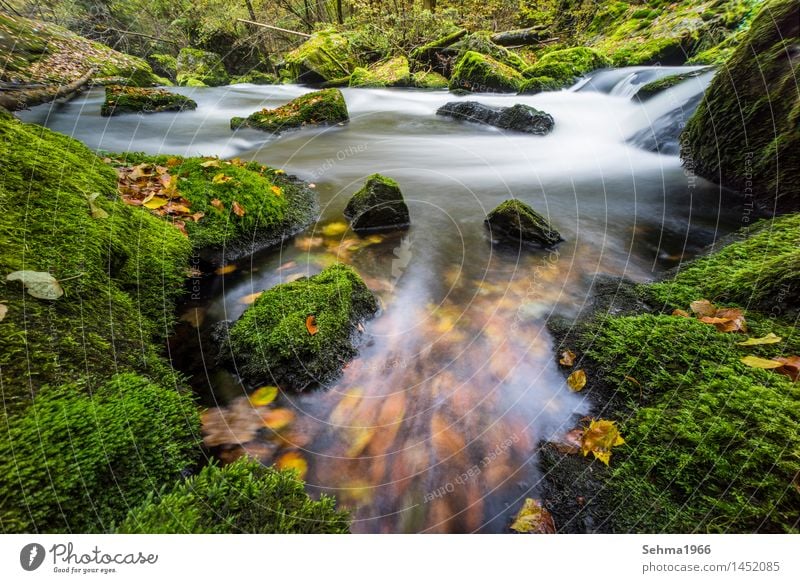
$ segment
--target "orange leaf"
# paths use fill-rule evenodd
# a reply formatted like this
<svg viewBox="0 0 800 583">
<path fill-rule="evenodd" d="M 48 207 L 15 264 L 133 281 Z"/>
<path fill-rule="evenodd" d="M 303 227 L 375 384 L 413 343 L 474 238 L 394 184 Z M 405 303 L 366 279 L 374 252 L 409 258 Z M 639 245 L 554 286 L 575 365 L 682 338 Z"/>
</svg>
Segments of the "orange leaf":
<svg viewBox="0 0 800 583">
<path fill-rule="evenodd" d="M 563 366 L 570 367 L 574 364 L 576 357 L 575 353 L 568 349 L 561 353 L 561 357 L 558 362 Z"/>
<path fill-rule="evenodd" d="M 237 201 L 233 201 L 232 205 L 233 211 L 237 216 L 242 217 L 244 216 L 246 212 L 244 208 Z"/>
<path fill-rule="evenodd" d="M 788 357 L 779 357 L 774 360 L 784 363 L 780 368 L 776 368 L 775 372 L 789 376 L 793 382 L 796 382 L 800 376 L 800 357 L 796 356 L 790 356 Z"/>
<path fill-rule="evenodd" d="M 313 336 L 318 333 L 318 326 L 316 320 L 316 315 L 308 315 L 306 319 L 306 327 L 309 334 Z"/>
<path fill-rule="evenodd" d="M 619 432 L 614 421 L 602 420 L 593 420 L 590 422 L 590 426 L 585 431 L 582 440 L 582 450 L 584 457 L 591 451 L 595 457 L 608 466 L 611 456 L 611 449 L 616 446 L 623 445 L 625 442 Z"/>
<path fill-rule="evenodd" d="M 271 187 L 271 191 L 272 191 L 274 195 L 279 197 L 282 196 L 282 188 L 276 185 L 272 185 Z"/>
<path fill-rule="evenodd" d="M 290 424 L 294 419 L 295 415 L 291 410 L 283 408 L 276 409 L 270 409 L 262 413 L 261 416 L 264 426 L 273 430 L 279 430 Z"/>
<path fill-rule="evenodd" d="M 211 206 L 220 211 L 224 211 L 224 205 L 220 199 L 215 198 L 211 200 Z"/>
<path fill-rule="evenodd" d="M 688 318 L 691 317 L 689 313 L 683 310 L 679 309 L 675 309 L 672 313 L 671 315 L 676 316 Z"/>
<path fill-rule="evenodd" d="M 292 451 L 284 454 L 276 460 L 276 466 L 282 470 L 292 470 L 296 471 L 300 480 L 304 479 L 308 470 L 308 465 L 306 461 L 299 452 Z"/>
<path fill-rule="evenodd" d="M 706 299 L 702 299 L 691 302 L 690 307 L 693 313 L 697 314 L 699 316 L 714 316 L 717 310 L 716 306 Z"/>
<path fill-rule="evenodd" d="M 215 270 L 215 274 L 220 275 L 226 275 L 235 272 L 237 269 L 237 265 L 229 263 L 220 267 Z"/>
<path fill-rule="evenodd" d="M 524 502 L 522 507 L 516 516 L 510 528 L 518 533 L 535 534 L 552 534 L 556 532 L 555 525 L 552 516 L 542 505 L 540 501 L 528 497 Z"/>
</svg>

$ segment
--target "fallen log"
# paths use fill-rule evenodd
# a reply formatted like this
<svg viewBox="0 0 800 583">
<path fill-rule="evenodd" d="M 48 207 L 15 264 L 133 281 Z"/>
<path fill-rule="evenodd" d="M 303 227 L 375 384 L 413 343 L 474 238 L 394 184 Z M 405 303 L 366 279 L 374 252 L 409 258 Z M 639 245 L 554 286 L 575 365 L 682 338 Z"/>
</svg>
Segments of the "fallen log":
<svg viewBox="0 0 800 583">
<path fill-rule="evenodd" d="M 547 37 L 549 33 L 547 27 L 541 25 L 523 29 L 520 29 L 497 33 L 490 37 L 491 41 L 499 45 L 503 46 L 520 45 L 524 46 L 526 45 L 537 44 Z"/>
<path fill-rule="evenodd" d="M 88 72 L 78 79 L 66 85 L 54 85 L 31 89 L 18 89 L 7 91 L 0 91 L 0 106 L 10 111 L 16 111 L 68 96 L 81 90 L 88 83 L 96 70 L 91 68 Z"/>
</svg>

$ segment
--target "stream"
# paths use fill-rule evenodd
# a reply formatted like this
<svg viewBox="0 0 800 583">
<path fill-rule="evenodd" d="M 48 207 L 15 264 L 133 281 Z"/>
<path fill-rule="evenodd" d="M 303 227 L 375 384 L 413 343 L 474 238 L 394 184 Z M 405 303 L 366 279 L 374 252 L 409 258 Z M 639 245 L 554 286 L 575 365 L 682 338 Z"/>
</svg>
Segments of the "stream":
<svg viewBox="0 0 800 583">
<path fill-rule="evenodd" d="M 20 115 L 23 120 L 43 124 L 101 150 L 234 157 L 275 165 L 315 185 L 321 208 L 320 220 L 279 248 L 252 256 L 219 274 L 206 274 L 195 297 L 185 304 L 170 349 L 175 366 L 187 374 L 203 405 L 213 409 L 203 417 L 224 461 L 246 453 L 263 461 L 302 468 L 311 493 L 330 493 L 353 511 L 353 532 L 504 532 L 526 497 L 539 497 L 542 477 L 537 458 L 538 443 L 569 431 L 590 408 L 582 394 L 569 391 L 545 322 L 554 315 L 575 316 L 591 299 L 587 293 L 598 274 L 612 274 L 646 282 L 736 228 L 739 217 L 719 204 L 721 188 L 684 172 L 677 154 L 679 126 L 688 119 L 713 74 L 705 71 L 642 103 L 630 98 L 640 84 L 690 67 L 641 67 L 597 72 L 568 90 L 525 96 L 488 94 L 457 98 L 447 92 L 400 89 L 343 89 L 352 120 L 343 126 L 307 129 L 275 137 L 253 130 L 230 131 L 228 119 L 282 104 L 311 89 L 298 86 L 235 86 L 212 88 L 171 88 L 198 101 L 197 111 L 101 118 L 102 89 L 94 89 L 69 102 L 41 106 Z M 338 260 L 355 266 L 381 301 L 381 313 L 366 324 L 360 353 L 331 388 L 299 394 L 282 394 L 258 416 L 236 376 L 213 366 L 215 350 L 208 334 L 216 322 L 237 318 L 263 289 L 313 273 Z M 407 232 L 360 237 L 345 228 L 341 214 L 350 196 L 376 171 L 398 180 L 410 209 L 412 226 Z M 530 204 L 549 219 L 566 240 L 554 250 L 509 249 L 492 246 L 482 222 L 487 212 L 512 196 Z M 435 116 L 437 107 L 462 98 L 497 105 L 529 104 L 552 114 L 555 131 L 544 137 L 512 133 Z"/>
</svg>

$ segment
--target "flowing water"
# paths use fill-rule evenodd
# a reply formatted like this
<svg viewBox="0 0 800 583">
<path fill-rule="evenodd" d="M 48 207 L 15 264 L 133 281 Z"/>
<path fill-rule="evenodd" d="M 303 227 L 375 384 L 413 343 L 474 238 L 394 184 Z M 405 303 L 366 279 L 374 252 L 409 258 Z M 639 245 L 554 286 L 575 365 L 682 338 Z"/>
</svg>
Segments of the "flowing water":
<svg viewBox="0 0 800 583">
<path fill-rule="evenodd" d="M 537 444 L 572 429 L 589 408 L 582 395 L 568 390 L 545 322 L 555 314 L 574 316 L 589 299 L 587 292 L 598 274 L 623 275 L 637 281 L 649 280 L 735 227 L 735 217 L 719 205 L 720 188 L 685 173 L 677 156 L 647 150 L 643 133 L 677 144 L 674 120 L 686 120 L 711 75 L 699 75 L 642 104 L 630 98 L 639 84 L 682 69 L 637 68 L 600 72 L 569 90 L 529 96 L 491 95 L 455 97 L 443 91 L 343 89 L 352 120 L 346 125 L 292 132 L 276 138 L 253 130 L 229 131 L 230 117 L 281 104 L 309 90 L 298 86 L 177 88 L 199 102 L 197 112 L 100 118 L 100 89 L 65 104 L 37 108 L 21 116 L 74 136 L 98 149 L 231 156 L 276 165 L 316 185 L 321 207 L 320 220 L 281 248 L 244 259 L 230 274 L 204 276 L 199 296 L 188 303 L 170 347 L 177 366 L 187 372 L 208 410 L 204 418 L 207 441 L 225 461 L 246 453 L 265 461 L 302 469 L 311 491 L 331 493 L 353 510 L 355 532 L 503 532 L 526 497 L 538 497 L 542 477 L 537 464 Z M 342 379 L 326 390 L 282 395 L 269 405 L 249 401 L 235 376 L 212 365 L 215 351 L 207 332 L 220 320 L 237 318 L 263 289 L 316 272 L 337 260 L 353 264 L 382 301 L 382 312 L 366 325 L 360 355 L 346 367 Z M 360 237 L 343 228 L 341 213 L 349 197 L 375 171 L 397 179 L 411 210 L 412 226 L 407 232 Z M 548 217 L 566 240 L 555 251 L 497 248 L 488 238 L 482 220 L 493 207 L 512 196 L 525 201 Z M 555 131 L 545 137 L 509 133 L 434 116 L 437 107 L 456 99 L 475 99 L 498 106 L 524 102 L 553 114 Z"/>
</svg>

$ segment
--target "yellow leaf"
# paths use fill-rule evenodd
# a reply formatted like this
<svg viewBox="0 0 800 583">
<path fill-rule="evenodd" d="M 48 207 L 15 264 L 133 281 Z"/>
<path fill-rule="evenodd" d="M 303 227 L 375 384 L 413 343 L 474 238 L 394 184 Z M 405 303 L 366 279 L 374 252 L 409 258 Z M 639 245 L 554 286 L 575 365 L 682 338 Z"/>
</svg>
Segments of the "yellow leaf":
<svg viewBox="0 0 800 583">
<path fill-rule="evenodd" d="M 276 460 L 276 466 L 282 470 L 294 470 L 298 475 L 298 479 L 304 479 L 308 470 L 308 465 L 306 461 L 299 452 L 292 451 L 284 454 Z"/>
<path fill-rule="evenodd" d="M 249 305 L 255 302 L 264 292 L 257 292 L 250 294 L 246 295 L 239 299 L 239 303 L 242 304 Z"/>
<path fill-rule="evenodd" d="M 147 208 L 152 210 L 160 208 L 168 203 L 168 199 L 159 196 L 155 196 L 143 204 Z"/>
<path fill-rule="evenodd" d="M 576 357 L 575 353 L 568 349 L 561 353 L 561 357 L 559 360 L 559 362 L 562 366 L 569 367 L 573 366 Z"/>
<path fill-rule="evenodd" d="M 279 392 L 278 386 L 265 386 L 257 389 L 252 393 L 249 396 L 250 403 L 254 406 L 265 406 L 273 402 L 276 398 Z"/>
<path fill-rule="evenodd" d="M 88 201 L 92 218 L 99 219 L 104 219 L 109 217 L 109 215 L 106 211 L 96 204 L 96 199 L 101 195 L 98 193 L 93 193 L 88 196 Z"/>
<path fill-rule="evenodd" d="M 760 338 L 750 338 L 745 341 L 737 343 L 738 345 L 745 346 L 763 345 L 770 344 L 778 343 L 782 341 L 782 338 L 771 332 L 765 336 Z"/>
<path fill-rule="evenodd" d="M 30 296 L 40 299 L 55 300 L 61 297 L 64 293 L 59 281 L 49 273 L 23 270 L 13 272 L 7 275 L 6 281 L 20 281 Z"/>
<path fill-rule="evenodd" d="M 351 440 L 350 444 L 346 451 L 346 456 L 351 458 L 358 457 L 369 444 L 375 433 L 377 427 L 371 426 L 373 427 L 359 427 L 349 428 L 347 433 Z"/>
<path fill-rule="evenodd" d="M 276 185 L 271 185 L 271 190 L 275 195 L 280 197 L 282 194 L 282 188 Z"/>
<path fill-rule="evenodd" d="M 212 183 L 215 184 L 222 184 L 227 182 L 231 180 L 231 177 L 227 176 L 223 173 L 217 173 L 212 179 Z"/>
<path fill-rule="evenodd" d="M 567 377 L 567 382 L 571 390 L 577 392 L 581 391 L 587 383 L 587 379 L 585 371 L 582 369 L 580 369 L 575 371 Z"/>
<path fill-rule="evenodd" d="M 237 270 L 237 265 L 229 263 L 216 269 L 215 272 L 218 275 L 224 275 L 229 274 Z"/>
<path fill-rule="evenodd" d="M 610 460 L 612 448 L 621 445 L 625 443 L 614 421 L 602 420 L 593 420 L 584 432 L 582 439 L 582 452 L 585 457 L 591 451 L 595 458 L 608 465 Z"/>
<path fill-rule="evenodd" d="M 353 415 L 356 408 L 359 404 L 363 396 L 363 390 L 359 388 L 352 388 L 342 395 L 342 397 L 330 414 L 329 421 L 332 425 L 343 425 L 347 424 Z"/>
<path fill-rule="evenodd" d="M 201 163 L 201 167 L 206 168 L 212 167 L 216 167 L 216 168 L 220 167 L 220 161 L 217 159 L 214 159 Z"/>
<path fill-rule="evenodd" d="M 8 312 L 8 306 L 4 304 L 0 304 L 0 322 L 4 319 Z"/>
<path fill-rule="evenodd" d="M 767 359 L 754 356 L 746 356 L 741 359 L 741 362 L 751 367 L 755 368 L 770 369 L 779 368 L 783 366 L 783 363 L 775 360 Z"/>
<path fill-rule="evenodd" d="M 520 533 L 539 534 L 551 534 L 555 533 L 555 525 L 552 516 L 542 505 L 538 500 L 527 498 L 524 502 L 522 507 L 516 516 L 510 528 L 515 531 Z"/>
<path fill-rule="evenodd" d="M 322 234 L 327 237 L 334 237 L 342 234 L 346 232 L 348 227 L 346 223 L 340 221 L 338 222 L 334 222 L 324 226 L 321 230 Z"/>
<path fill-rule="evenodd" d="M 278 408 L 280 409 L 271 409 L 261 414 L 262 419 L 265 427 L 274 430 L 279 430 L 290 424 L 294 419 L 294 414 L 291 410 Z"/>
</svg>

